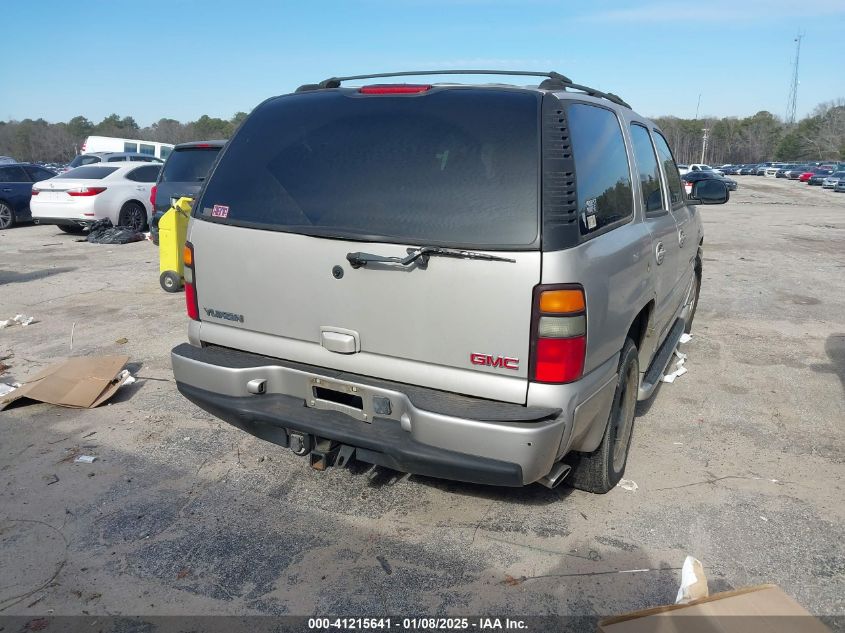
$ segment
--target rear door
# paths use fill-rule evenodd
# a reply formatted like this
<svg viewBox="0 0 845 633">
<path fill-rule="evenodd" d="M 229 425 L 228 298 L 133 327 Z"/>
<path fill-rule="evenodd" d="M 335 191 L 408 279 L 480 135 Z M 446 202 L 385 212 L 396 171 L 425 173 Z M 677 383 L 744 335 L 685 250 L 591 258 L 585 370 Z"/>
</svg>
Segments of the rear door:
<svg viewBox="0 0 845 633">
<path fill-rule="evenodd" d="M 663 135 L 654 129 L 653 137 L 659 158 L 662 164 L 668 197 L 668 205 L 676 224 L 676 235 L 666 238 L 666 247 L 671 249 L 677 254 L 671 271 L 674 276 L 674 283 L 669 299 L 670 319 L 685 301 L 694 273 L 694 260 L 696 256 L 699 241 L 698 224 L 692 221 L 691 210 L 686 204 L 680 177 L 669 146 Z"/>
<path fill-rule="evenodd" d="M 633 123 L 630 127 L 631 138 L 640 181 L 640 191 L 644 215 L 644 222 L 652 237 L 652 246 L 650 257 L 655 296 L 654 323 L 658 333 L 656 341 L 662 340 L 663 334 L 670 324 L 674 311 L 674 289 L 677 282 L 677 270 L 679 255 L 679 249 L 677 237 L 677 225 L 671 209 L 673 205 L 672 192 L 664 185 L 655 146 L 652 141 L 648 130 L 643 124 Z M 672 167 L 677 178 L 677 169 L 672 163 Z"/>
<path fill-rule="evenodd" d="M 532 291 L 540 279 L 539 224 L 539 95 L 523 91 L 436 88 L 415 95 L 363 94 L 351 89 L 279 97 L 256 110 L 230 142 L 195 208 L 189 239 L 194 244 L 197 291 L 204 341 L 336 369 L 504 401 L 526 402 Z M 375 264 L 354 268 L 348 255 L 358 252 L 401 258 L 423 246 L 466 250 L 513 261 L 492 261 L 432 256 L 425 265 Z"/>
<path fill-rule="evenodd" d="M 9 165 L 0 167 L 0 200 L 5 200 L 12 208 L 18 219 L 26 219 L 30 218 L 29 202 L 31 195 L 32 180 L 21 165 Z"/>
</svg>

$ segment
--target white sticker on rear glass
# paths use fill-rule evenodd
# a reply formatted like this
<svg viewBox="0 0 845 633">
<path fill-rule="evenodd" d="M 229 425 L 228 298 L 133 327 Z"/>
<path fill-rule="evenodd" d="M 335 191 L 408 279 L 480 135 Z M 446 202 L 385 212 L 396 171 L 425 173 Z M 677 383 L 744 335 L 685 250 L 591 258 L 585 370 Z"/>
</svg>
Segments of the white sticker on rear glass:
<svg viewBox="0 0 845 633">
<path fill-rule="evenodd" d="M 212 217 L 228 218 L 229 207 L 224 205 L 220 205 L 214 204 L 211 213 Z"/>
<path fill-rule="evenodd" d="M 592 230 L 596 227 L 597 223 L 596 219 L 594 215 L 588 215 L 586 218 L 586 222 L 588 229 Z"/>
</svg>

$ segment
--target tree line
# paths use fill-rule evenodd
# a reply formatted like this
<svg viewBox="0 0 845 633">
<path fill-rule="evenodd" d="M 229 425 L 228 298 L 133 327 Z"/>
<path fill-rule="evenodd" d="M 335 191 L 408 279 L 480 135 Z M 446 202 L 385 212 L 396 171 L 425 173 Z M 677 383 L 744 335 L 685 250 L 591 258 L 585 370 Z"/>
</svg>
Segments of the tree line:
<svg viewBox="0 0 845 633">
<path fill-rule="evenodd" d="M 820 104 L 807 116 L 791 125 L 766 110 L 745 118 L 731 117 L 717 118 L 685 119 L 669 116 L 658 117 L 654 120 L 662 129 L 679 163 L 740 164 L 775 160 L 782 161 L 805 160 L 810 161 L 845 160 L 845 98 Z M 704 128 L 709 131 L 705 154 L 702 160 Z"/>
<path fill-rule="evenodd" d="M 810 114 L 795 124 L 788 124 L 768 111 L 761 111 L 749 117 L 741 118 L 736 117 L 685 119 L 665 115 L 654 119 L 663 130 L 679 163 L 703 162 L 716 164 L 761 162 L 767 160 L 845 160 L 845 98 L 818 105 Z M 248 115 L 239 111 L 229 121 L 204 115 L 186 124 L 166 117 L 147 127 L 140 127 L 133 117 L 112 114 L 96 124 L 83 116 L 77 116 L 64 123 L 50 123 L 42 119 L 0 122 L 0 155 L 12 156 L 20 161 L 67 162 L 77 154 L 83 140 L 90 135 L 110 136 L 173 143 L 201 140 L 228 139 Z M 703 128 L 709 129 L 707 147 L 702 161 Z"/>
<path fill-rule="evenodd" d="M 188 141 L 203 140 L 228 139 L 248 115 L 244 112 L 238 112 L 229 120 L 203 115 L 195 121 L 184 123 L 168 118 L 163 118 L 147 127 L 140 127 L 133 117 L 111 114 L 97 124 L 82 116 L 76 116 L 66 122 L 50 123 L 42 119 L 26 119 L 19 121 L 0 121 L 0 155 L 10 156 L 22 162 L 68 162 L 78 153 L 85 138 L 91 135 L 137 139 L 175 144 Z"/>
</svg>

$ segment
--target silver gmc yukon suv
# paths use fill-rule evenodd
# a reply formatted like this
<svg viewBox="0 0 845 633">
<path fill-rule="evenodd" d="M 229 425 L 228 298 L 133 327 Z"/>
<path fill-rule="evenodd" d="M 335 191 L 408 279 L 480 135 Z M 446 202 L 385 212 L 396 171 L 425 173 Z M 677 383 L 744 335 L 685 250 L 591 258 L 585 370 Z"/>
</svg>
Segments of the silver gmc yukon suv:
<svg viewBox="0 0 845 633">
<path fill-rule="evenodd" d="M 724 204 L 730 194 L 719 180 L 698 181 L 687 198 L 668 143 L 654 123 L 636 113 L 619 97 L 576 84 L 556 73 L 473 71 L 420 72 L 334 78 L 268 100 L 256 107 L 219 156 L 193 208 L 185 254 L 188 342 L 171 350 L 177 388 L 188 400 L 240 429 L 306 456 L 317 470 L 355 459 L 404 472 L 500 486 L 557 485 L 564 479 L 582 490 L 605 493 L 622 478 L 631 441 L 636 402 L 651 397 L 682 334 L 690 329 L 700 290 L 703 234 L 697 204 Z M 543 76 L 540 86 L 380 83 L 348 88 L 347 81 L 406 75 L 441 75 L 449 73 Z"/>
</svg>

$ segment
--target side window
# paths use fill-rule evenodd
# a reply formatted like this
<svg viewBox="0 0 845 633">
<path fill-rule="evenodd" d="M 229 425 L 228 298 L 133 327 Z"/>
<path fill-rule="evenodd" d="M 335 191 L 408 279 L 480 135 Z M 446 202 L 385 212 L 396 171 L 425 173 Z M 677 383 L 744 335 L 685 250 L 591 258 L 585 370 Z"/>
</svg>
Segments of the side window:
<svg viewBox="0 0 845 633">
<path fill-rule="evenodd" d="M 127 160 L 126 157 L 122 156 L 115 156 L 107 158 L 107 162 L 124 162 Z"/>
<path fill-rule="evenodd" d="M 658 211 L 663 209 L 663 195 L 658 160 L 648 131 L 643 125 L 633 124 L 630 129 L 635 159 L 639 173 L 643 207 L 646 212 Z"/>
<path fill-rule="evenodd" d="M 684 197 L 679 173 L 670 149 L 664 137 L 659 133 L 655 129 L 654 138 L 659 158 L 663 164 L 670 195 L 670 201 L 673 208 L 678 205 L 683 203 Z"/>
<path fill-rule="evenodd" d="M 153 145 L 141 143 L 140 146 L 140 153 L 147 155 L 154 156 L 155 154 L 155 146 Z"/>
<path fill-rule="evenodd" d="M 151 166 L 138 167 L 127 174 L 127 178 L 136 182 L 151 183 L 155 182 L 160 170 L 160 166 Z"/>
<path fill-rule="evenodd" d="M 633 198 L 629 163 L 620 125 L 616 115 L 608 109 L 587 104 L 574 103 L 569 106 L 567 111 L 575 165 L 580 226 L 582 234 L 589 234 L 633 216 Z"/>
<path fill-rule="evenodd" d="M 172 150 L 171 148 L 162 146 L 160 149 L 160 158 L 165 159 L 168 157 Z"/>
<path fill-rule="evenodd" d="M 21 166 L 9 166 L 0 169 L 0 182 L 11 183 L 26 183 L 31 182 L 27 174 Z"/>
<path fill-rule="evenodd" d="M 124 142 L 124 152 L 138 152 L 138 144 L 136 143 L 128 142 Z"/>
</svg>

